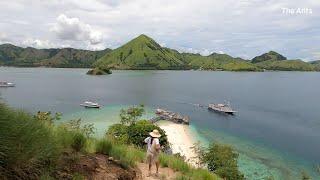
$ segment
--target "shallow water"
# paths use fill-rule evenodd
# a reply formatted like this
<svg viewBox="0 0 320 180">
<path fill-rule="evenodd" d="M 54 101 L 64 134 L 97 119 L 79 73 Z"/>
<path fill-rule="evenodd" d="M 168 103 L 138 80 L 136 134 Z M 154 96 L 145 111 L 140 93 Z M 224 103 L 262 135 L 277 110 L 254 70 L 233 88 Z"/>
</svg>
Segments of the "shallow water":
<svg viewBox="0 0 320 180">
<path fill-rule="evenodd" d="M 320 146 L 320 108 L 319 104 L 320 73 L 286 72 L 255 72 L 249 73 L 241 72 L 169 71 L 115 71 L 111 76 L 85 76 L 86 69 L 57 69 L 35 68 L 0 68 L 0 79 L 15 82 L 18 86 L 14 88 L 0 88 L 0 97 L 12 106 L 35 112 L 39 110 L 46 111 L 62 112 L 64 115 L 63 119 L 81 118 L 85 122 L 94 123 L 97 130 L 97 135 L 102 136 L 106 128 L 119 120 L 118 113 L 120 109 L 129 105 L 144 103 L 147 108 L 146 118 L 151 117 L 153 108 L 163 107 L 191 116 L 191 128 L 196 135 L 204 144 L 213 141 L 231 144 L 240 152 L 239 163 L 240 169 L 250 179 L 262 179 L 271 175 L 277 179 L 298 179 L 300 171 L 304 169 L 316 178 L 312 166 L 320 162 L 319 150 Z M 228 116 L 211 112 L 204 108 L 200 108 L 192 104 L 207 104 L 211 102 L 222 102 L 228 99 L 238 112 L 235 116 Z M 100 110 L 84 109 L 78 105 L 85 100 L 93 100 L 105 106 Z"/>
</svg>

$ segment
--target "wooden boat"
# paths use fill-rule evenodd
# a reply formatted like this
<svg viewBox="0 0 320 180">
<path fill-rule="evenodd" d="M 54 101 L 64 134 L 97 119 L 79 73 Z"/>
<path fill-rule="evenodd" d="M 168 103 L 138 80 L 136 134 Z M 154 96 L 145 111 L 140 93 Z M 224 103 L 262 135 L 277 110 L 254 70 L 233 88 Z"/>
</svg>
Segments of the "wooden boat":
<svg viewBox="0 0 320 180">
<path fill-rule="evenodd" d="M 208 109 L 211 110 L 218 112 L 229 114 L 233 114 L 237 112 L 238 111 L 233 110 L 230 105 L 230 103 L 225 103 L 227 104 L 210 104 L 208 105 Z"/>
<path fill-rule="evenodd" d="M 0 80 L 0 87 L 15 87 L 15 84 L 14 83 L 6 82 L 1 82 Z"/>
<path fill-rule="evenodd" d="M 86 101 L 83 103 L 79 105 L 87 108 L 100 108 L 100 105 L 97 103 L 92 102 L 88 101 Z"/>
<path fill-rule="evenodd" d="M 178 113 L 173 112 L 158 108 L 159 109 L 156 109 L 155 113 L 158 117 L 159 118 L 155 118 L 151 121 L 160 120 L 166 120 L 181 124 L 189 124 L 190 119 L 189 118 L 188 116 L 184 116 Z"/>
</svg>

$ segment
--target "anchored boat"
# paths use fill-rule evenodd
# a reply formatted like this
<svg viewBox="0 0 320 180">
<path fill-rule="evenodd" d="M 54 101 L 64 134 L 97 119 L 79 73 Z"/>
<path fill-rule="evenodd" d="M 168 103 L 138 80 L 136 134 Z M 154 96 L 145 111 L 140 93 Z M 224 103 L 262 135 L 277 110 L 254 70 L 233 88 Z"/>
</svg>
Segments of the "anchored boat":
<svg viewBox="0 0 320 180">
<path fill-rule="evenodd" d="M 184 116 L 178 113 L 173 112 L 158 108 L 155 113 L 158 117 L 152 120 L 153 121 L 162 120 L 166 120 L 181 124 L 189 124 L 189 120 L 190 121 L 188 116 Z"/>
<path fill-rule="evenodd" d="M 97 103 L 92 102 L 88 101 L 86 101 L 83 103 L 79 105 L 87 108 L 100 108 L 100 105 Z"/>
<path fill-rule="evenodd" d="M 1 82 L 0 80 L 0 87 L 13 87 L 16 85 L 14 83 L 6 82 Z"/>
<path fill-rule="evenodd" d="M 237 112 L 238 111 L 233 110 L 230 105 L 230 103 L 225 103 L 227 104 L 210 104 L 208 105 L 208 109 L 211 110 L 218 112 L 220 112 L 228 114 L 233 114 Z"/>
</svg>

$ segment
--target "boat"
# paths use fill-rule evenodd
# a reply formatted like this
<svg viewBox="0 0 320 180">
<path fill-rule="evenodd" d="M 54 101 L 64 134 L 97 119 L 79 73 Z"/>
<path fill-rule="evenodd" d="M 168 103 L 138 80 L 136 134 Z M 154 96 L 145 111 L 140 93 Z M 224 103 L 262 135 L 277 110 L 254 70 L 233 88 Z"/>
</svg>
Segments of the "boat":
<svg viewBox="0 0 320 180">
<path fill-rule="evenodd" d="M 218 112 L 229 114 L 233 114 L 237 112 L 238 111 L 233 110 L 230 105 L 230 103 L 226 103 L 224 104 L 210 104 L 208 105 L 208 109 L 211 110 Z"/>
<path fill-rule="evenodd" d="M 182 124 L 186 124 L 188 125 L 190 120 L 188 116 L 184 116 L 178 113 L 173 112 L 158 108 L 159 109 L 156 109 L 155 113 L 158 117 L 151 119 L 152 123 L 153 122 L 160 120 L 166 120 L 171 121 L 175 123 Z"/>
<path fill-rule="evenodd" d="M 2 82 L 0 81 L 0 87 L 13 87 L 16 85 L 13 83 L 3 81 L 5 82 Z"/>
<path fill-rule="evenodd" d="M 90 101 L 86 101 L 83 103 L 79 105 L 87 108 L 100 108 L 100 105 L 97 103 L 95 103 Z"/>
</svg>

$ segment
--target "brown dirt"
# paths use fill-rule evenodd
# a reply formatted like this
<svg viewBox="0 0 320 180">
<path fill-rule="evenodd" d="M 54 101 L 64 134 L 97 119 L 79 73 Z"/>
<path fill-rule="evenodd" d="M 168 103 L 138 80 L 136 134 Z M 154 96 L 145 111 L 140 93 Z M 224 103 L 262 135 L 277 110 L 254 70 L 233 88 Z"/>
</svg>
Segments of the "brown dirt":
<svg viewBox="0 0 320 180">
<path fill-rule="evenodd" d="M 57 179 L 63 179 L 72 180 L 75 174 L 79 174 L 83 176 L 87 180 L 174 180 L 178 173 L 169 168 L 164 168 L 160 167 L 158 176 L 155 171 L 155 164 L 152 168 L 152 172 L 150 177 L 147 177 L 148 173 L 148 165 L 145 163 L 138 163 L 136 168 L 130 168 L 126 169 L 122 167 L 120 163 L 116 160 L 110 160 L 108 156 L 100 154 L 88 154 L 86 155 L 82 154 L 66 153 L 60 158 L 60 162 L 57 170 L 53 173 L 53 177 Z"/>
<path fill-rule="evenodd" d="M 148 165 L 145 163 L 139 163 L 137 166 L 141 173 L 139 176 L 139 180 L 174 180 L 178 173 L 173 171 L 172 169 L 168 168 L 164 168 L 160 167 L 159 170 L 159 174 L 157 177 L 155 171 L 156 171 L 155 166 L 156 165 L 152 166 L 151 176 L 149 177 L 147 177 L 148 173 Z"/>
<path fill-rule="evenodd" d="M 73 179 L 74 174 L 80 174 L 88 180 L 136 180 L 140 173 L 139 170 L 134 169 L 130 168 L 125 170 L 116 160 L 109 161 L 107 156 L 101 154 L 81 155 L 76 156 L 70 153 L 69 156 L 65 156 L 62 160 L 58 170 L 54 173 L 54 177 L 58 179 Z"/>
</svg>

